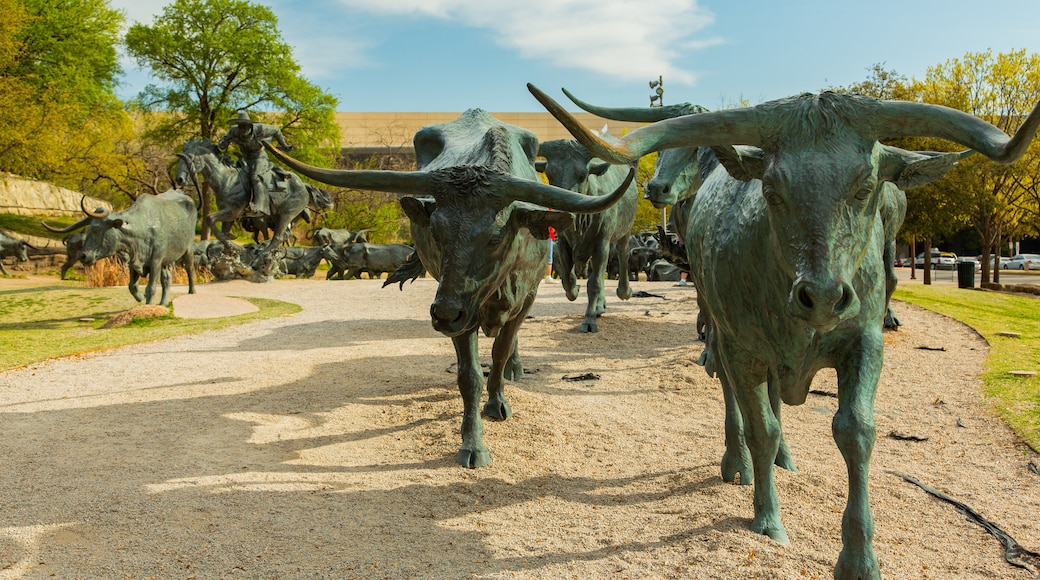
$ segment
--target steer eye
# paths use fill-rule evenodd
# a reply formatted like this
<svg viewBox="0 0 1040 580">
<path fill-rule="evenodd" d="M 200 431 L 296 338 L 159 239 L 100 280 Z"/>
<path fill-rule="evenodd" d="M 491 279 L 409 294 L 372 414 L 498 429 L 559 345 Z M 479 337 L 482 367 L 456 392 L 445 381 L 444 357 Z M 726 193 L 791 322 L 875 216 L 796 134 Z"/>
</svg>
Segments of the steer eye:
<svg viewBox="0 0 1040 580">
<path fill-rule="evenodd" d="M 871 196 L 874 192 L 874 188 L 872 184 L 866 184 L 859 189 L 856 193 L 854 197 L 859 200 L 864 200 Z"/>
<path fill-rule="evenodd" d="M 783 199 L 776 191 L 772 186 L 765 185 L 762 190 L 765 200 L 771 205 L 777 206 L 783 204 Z"/>
</svg>

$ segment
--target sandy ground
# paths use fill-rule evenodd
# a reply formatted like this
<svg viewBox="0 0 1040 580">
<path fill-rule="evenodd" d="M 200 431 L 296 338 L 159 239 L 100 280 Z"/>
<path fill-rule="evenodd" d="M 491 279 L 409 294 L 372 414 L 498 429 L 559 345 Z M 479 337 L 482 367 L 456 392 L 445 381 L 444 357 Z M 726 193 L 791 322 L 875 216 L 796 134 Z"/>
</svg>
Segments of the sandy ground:
<svg viewBox="0 0 1040 580">
<path fill-rule="evenodd" d="M 515 417 L 485 424 L 492 465 L 471 471 L 454 464 L 462 406 L 449 366 L 455 361 L 450 341 L 432 330 L 427 314 L 436 284 L 424 279 L 400 290 L 379 288 L 379 281 L 288 280 L 265 284 L 234 282 L 199 285 L 201 296 L 263 296 L 302 304 L 301 314 L 203 334 L 55 360 L 0 374 L 0 578 L 802 578 L 829 578 L 840 547 L 840 522 L 846 494 L 845 468 L 829 432 L 836 399 L 812 394 L 804 406 L 784 408 L 785 432 L 800 472 L 777 471 L 782 514 L 792 544 L 783 547 L 748 530 L 752 514 L 751 488 L 722 483 L 717 466 L 723 450 L 721 388 L 694 363 L 703 346 L 694 339 L 695 291 L 665 283 L 637 283 L 634 288 L 662 296 L 619 301 L 610 293 L 598 335 L 579 335 L 584 296 L 569 304 L 558 284 L 545 284 L 519 338 L 528 376 L 506 387 Z M 1040 550 L 1040 478 L 1026 468 L 1035 458 L 992 413 L 980 394 L 979 372 L 988 346 L 973 331 L 943 317 L 898 303 L 903 330 L 887 334 L 886 362 L 876 406 L 878 438 L 870 476 L 878 552 L 886 578 L 1033 578 L 1005 563 L 997 540 L 938 500 L 890 473 L 905 472 L 969 504 L 1032 550 Z M 813 388 L 834 392 L 833 372 L 823 371 Z M 602 379 L 569 383 L 561 377 L 590 371 Z M 920 443 L 889 438 L 890 431 L 928 438 Z M 485 360 L 492 341 L 482 338 Z"/>
</svg>

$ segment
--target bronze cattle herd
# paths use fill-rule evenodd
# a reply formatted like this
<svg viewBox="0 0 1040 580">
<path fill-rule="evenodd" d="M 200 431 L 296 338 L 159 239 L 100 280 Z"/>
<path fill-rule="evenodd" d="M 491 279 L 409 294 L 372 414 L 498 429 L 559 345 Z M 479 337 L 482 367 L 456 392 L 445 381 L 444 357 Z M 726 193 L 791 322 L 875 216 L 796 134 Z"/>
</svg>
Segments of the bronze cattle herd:
<svg viewBox="0 0 1040 580">
<path fill-rule="evenodd" d="M 452 340 L 457 355 L 459 388 L 464 404 L 458 464 L 474 469 L 490 462 L 481 415 L 504 420 L 512 414 L 503 386 L 524 376 L 517 334 L 535 298 L 551 255 L 550 228 L 558 232 L 554 264 L 569 300 L 576 300 L 578 273 L 588 277 L 587 305 L 580 332 L 595 332 L 605 307 L 604 280 L 611 269 L 618 274 L 617 297 L 630 298 L 632 269 L 647 269 L 646 260 L 629 262 L 655 243 L 631 234 L 637 200 L 633 166 L 647 153 L 661 152 L 645 194 L 656 207 L 671 206 L 675 238 L 659 233 L 660 250 L 683 267 L 696 289 L 703 349 L 698 362 L 721 382 L 726 404 L 722 479 L 754 487 L 752 530 L 787 544 L 773 478 L 774 466 L 795 469 L 783 437 L 780 403 L 803 404 L 816 371 L 834 367 L 838 382 L 838 409 L 832 420 L 833 437 L 848 467 L 848 498 L 842 522 L 843 548 L 833 569 L 836 578 L 880 578 L 868 492 L 869 464 L 875 438 L 873 405 L 882 363 L 882 327 L 897 324 L 886 307 L 895 287 L 895 238 L 906 212 L 905 190 L 942 178 L 962 157 L 977 152 L 999 163 L 1012 163 L 1025 153 L 1040 123 L 1040 103 L 1012 137 L 974 116 L 945 107 L 835 93 L 807 94 L 744 108 L 712 112 L 691 104 L 652 108 L 605 107 L 588 104 L 563 91 L 580 107 L 605 118 L 648 123 L 620 139 L 591 132 L 548 95 L 528 84 L 533 95 L 576 139 L 540 143 L 531 131 L 504 123 L 475 108 L 453 121 L 420 129 L 413 138 L 418 168 L 412 172 L 331 170 L 305 165 L 263 141 L 269 153 L 297 173 L 326 185 L 397 193 L 410 222 L 414 246 L 369 244 L 364 231 L 315 230 L 311 247 L 282 247 L 293 222 L 332 205 L 326 193 L 283 171 L 271 179 L 271 215 L 249 214 L 246 178 L 221 162 L 217 146 L 190 140 L 179 154 L 177 184 L 196 183 L 200 174 L 218 193 L 219 241 L 193 242 L 197 207 L 179 191 L 143 197 L 122 213 L 83 209 L 87 217 L 60 232 L 87 227 L 86 236 L 66 237 L 71 261 L 62 266 L 62 276 L 77 256 L 85 264 L 122 252 L 131 272 L 130 290 L 138 300 L 154 301 L 157 280 L 161 281 L 160 304 L 168 303 L 171 265 L 206 265 L 216 277 L 266 279 L 283 272 L 309 277 L 323 258 L 330 263 L 329 278 L 388 274 L 386 285 L 428 273 L 439 282 L 430 310 L 432 326 Z M 959 153 L 905 151 L 878 140 L 910 136 L 941 138 L 967 148 Z M 271 229 L 268 241 L 245 247 L 230 242 L 230 224 L 237 220 L 261 239 Z M 491 369 L 486 382 L 477 355 L 477 331 L 494 338 Z M 0 236 L 0 255 L 25 258 L 25 242 Z M 763 266 L 754 270 L 738 266 L 750 256 Z M 136 287 L 140 276 L 150 277 L 143 297 Z M 486 383 L 487 402 L 479 406 Z"/>
</svg>

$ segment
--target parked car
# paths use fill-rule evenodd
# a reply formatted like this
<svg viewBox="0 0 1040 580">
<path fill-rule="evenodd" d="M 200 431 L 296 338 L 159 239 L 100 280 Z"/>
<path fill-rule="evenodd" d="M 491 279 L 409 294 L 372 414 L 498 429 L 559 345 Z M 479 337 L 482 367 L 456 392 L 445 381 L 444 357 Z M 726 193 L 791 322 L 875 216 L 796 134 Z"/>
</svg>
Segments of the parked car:
<svg viewBox="0 0 1040 580">
<path fill-rule="evenodd" d="M 956 267 L 957 259 L 957 255 L 949 252 L 941 252 L 937 250 L 931 250 L 931 262 L 933 269 L 948 269 L 952 270 Z M 919 267 L 924 267 L 924 252 L 918 254 L 915 260 L 915 265 Z"/>
<path fill-rule="evenodd" d="M 980 260 L 976 257 L 972 256 L 964 256 L 956 258 L 956 261 L 958 264 L 963 263 L 973 263 L 976 270 L 977 271 L 981 269 L 981 264 Z"/>
<path fill-rule="evenodd" d="M 1007 269 L 1007 264 L 1012 258 L 1004 256 L 1000 256 L 999 259 L 1000 269 Z M 991 270 L 994 269 L 994 265 L 996 256 L 991 256 L 990 263 Z"/>
<path fill-rule="evenodd" d="M 1040 270 L 1040 255 L 1036 254 L 1017 254 L 1010 259 L 1007 264 L 1007 268 L 1013 270 L 1031 270 L 1035 269 Z"/>
</svg>

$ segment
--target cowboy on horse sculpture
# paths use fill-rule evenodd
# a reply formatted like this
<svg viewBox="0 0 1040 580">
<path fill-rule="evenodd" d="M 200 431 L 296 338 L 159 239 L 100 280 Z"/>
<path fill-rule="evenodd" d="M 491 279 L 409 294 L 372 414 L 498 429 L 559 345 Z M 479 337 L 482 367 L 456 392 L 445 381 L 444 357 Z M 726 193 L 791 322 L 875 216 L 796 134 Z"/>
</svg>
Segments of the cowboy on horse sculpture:
<svg viewBox="0 0 1040 580">
<path fill-rule="evenodd" d="M 266 124 L 252 121 L 245 111 L 239 111 L 237 117 L 228 122 L 231 127 L 218 143 L 218 148 L 224 152 L 232 142 L 237 144 L 242 155 L 248 180 L 242 180 L 251 190 L 251 202 L 248 209 L 249 213 L 257 215 L 270 215 L 270 199 L 268 184 L 264 183 L 263 176 L 273 171 L 276 177 L 276 184 L 286 181 L 289 175 L 270 163 L 262 145 L 263 140 L 275 139 L 281 148 L 286 151 L 290 151 L 294 148 L 286 141 L 279 128 Z M 280 187 L 271 183 L 272 188 L 284 189 L 284 184 Z"/>
</svg>

